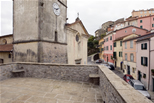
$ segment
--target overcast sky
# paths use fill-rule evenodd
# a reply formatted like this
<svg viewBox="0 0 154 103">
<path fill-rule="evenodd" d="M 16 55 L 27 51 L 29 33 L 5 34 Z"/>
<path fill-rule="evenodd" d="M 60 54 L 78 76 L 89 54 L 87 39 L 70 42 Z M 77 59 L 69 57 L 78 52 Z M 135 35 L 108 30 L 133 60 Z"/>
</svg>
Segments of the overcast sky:
<svg viewBox="0 0 154 103">
<path fill-rule="evenodd" d="M 67 10 L 68 15 L 67 15 L 69 19 L 68 18 L 68 23 L 70 23 L 74 22 L 77 17 L 77 13 L 79 13 L 79 17 L 82 21 L 84 25 L 89 33 L 90 34 L 94 35 L 96 30 L 100 28 L 102 23 L 109 21 L 114 21 L 121 18 L 126 18 L 132 15 L 131 14 L 132 10 L 148 9 L 153 8 L 154 8 L 154 0 L 149 1 L 145 0 L 146 1 L 138 0 L 130 0 L 128 1 L 124 0 L 118 1 L 114 0 L 67 0 L 68 2 L 68 12 Z M 12 16 L 12 10 L 13 6 L 12 4 L 12 0 L 0 0 L 0 12 L 1 16 L 0 25 L 1 23 L 0 32 L 1 33 L 0 35 L 4 35 L 11 34 L 13 33 L 13 29 L 12 24 L 13 23 Z"/>
</svg>

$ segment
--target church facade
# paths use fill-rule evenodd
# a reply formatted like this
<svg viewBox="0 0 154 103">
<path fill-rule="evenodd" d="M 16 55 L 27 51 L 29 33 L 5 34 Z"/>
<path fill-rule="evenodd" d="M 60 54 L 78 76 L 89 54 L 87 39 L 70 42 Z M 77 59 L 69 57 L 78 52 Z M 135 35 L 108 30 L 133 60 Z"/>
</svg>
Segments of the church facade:
<svg viewBox="0 0 154 103">
<path fill-rule="evenodd" d="M 58 63 L 67 64 L 67 37 L 65 29 L 64 30 L 67 16 L 67 0 L 32 0 L 34 1 L 28 0 L 14 0 L 14 13 L 13 11 L 14 17 L 14 30 L 13 34 L 14 44 L 13 48 L 14 52 L 14 57 L 13 61 L 16 62 L 31 62 L 50 63 Z"/>
<path fill-rule="evenodd" d="M 13 39 L 12 58 L 12 62 L 28 62 L 49 63 L 71 64 L 87 64 L 87 45 L 88 35 L 89 35 L 83 24 L 79 18 L 77 18 L 75 22 L 71 24 L 66 23 L 67 17 L 67 0 L 32 0 L 34 1 L 28 0 L 14 0 L 13 5 L 14 10 L 13 11 L 13 22 L 14 20 L 13 27 L 13 36 L 12 34 Z"/>
</svg>

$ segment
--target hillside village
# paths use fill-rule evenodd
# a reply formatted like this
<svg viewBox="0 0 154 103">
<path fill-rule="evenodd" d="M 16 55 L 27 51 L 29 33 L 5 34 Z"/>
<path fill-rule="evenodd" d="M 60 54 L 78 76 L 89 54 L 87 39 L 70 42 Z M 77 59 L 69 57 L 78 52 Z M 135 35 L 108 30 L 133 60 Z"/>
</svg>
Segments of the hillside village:
<svg viewBox="0 0 154 103">
<path fill-rule="evenodd" d="M 148 90 L 153 90 L 154 82 L 153 74 L 154 68 L 153 62 L 154 52 L 154 9 L 150 9 L 146 10 L 140 10 L 136 11 L 134 10 L 132 11 L 132 15 L 124 20 L 124 18 L 120 19 L 116 21 L 109 21 L 107 22 L 102 24 L 102 28 L 97 30 L 95 33 L 95 37 L 99 38 L 99 47 L 100 51 L 99 56 L 101 60 L 110 64 L 113 64 L 115 68 L 116 68 L 123 71 L 123 74 L 128 74 L 132 75 L 135 79 L 142 81 Z M 103 34 L 106 33 L 106 34 L 102 39 L 101 36 Z"/>
<path fill-rule="evenodd" d="M 126 19 L 122 18 L 115 21 L 108 21 L 102 24 L 102 28 L 95 31 L 95 37 L 93 37 L 89 34 L 84 24 L 80 19 L 79 16 L 71 23 L 67 23 L 67 11 L 68 7 L 67 0 L 33 0 L 35 1 L 27 0 L 13 0 L 13 34 L 7 34 L 0 37 L 0 103 L 152 103 L 154 100 L 154 66 L 153 62 L 154 58 L 154 9 L 142 10 L 137 11 L 133 10 L 132 14 L 133 15 Z M 100 49 L 99 53 L 94 54 L 92 59 L 97 59 L 93 64 L 89 64 L 88 50 L 90 50 L 88 40 L 91 39 L 92 52 L 98 52 Z M 115 68 L 115 71 L 121 71 L 125 76 L 119 77 L 110 67 Z M 139 85 L 134 83 L 135 80 L 140 80 Z M 150 95 L 147 90 L 151 91 L 153 95 Z M 127 78 L 126 76 L 130 75 L 133 77 Z"/>
</svg>

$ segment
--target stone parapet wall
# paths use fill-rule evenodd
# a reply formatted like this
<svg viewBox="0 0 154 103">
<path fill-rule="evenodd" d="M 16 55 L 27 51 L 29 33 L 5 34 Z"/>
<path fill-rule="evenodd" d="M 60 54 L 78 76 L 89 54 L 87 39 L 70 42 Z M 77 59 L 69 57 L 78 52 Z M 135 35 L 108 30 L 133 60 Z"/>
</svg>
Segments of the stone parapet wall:
<svg viewBox="0 0 154 103">
<path fill-rule="evenodd" d="M 11 71 L 16 69 L 18 70 L 23 69 L 25 72 L 23 76 L 24 77 L 42 78 L 56 79 L 61 80 L 67 80 L 76 81 L 89 82 L 90 78 L 89 80 L 89 74 L 98 74 L 98 66 L 86 65 L 67 65 L 51 64 L 46 64 L 30 63 L 17 63 L 16 66 L 11 66 L 16 64 L 9 64 L 0 66 L 0 70 L 4 70 L 3 71 L 7 70 L 7 75 L 4 75 L 1 79 L 1 80 L 5 80 L 3 78 L 6 78 L 4 76 L 10 75 L 7 77 L 13 77 L 15 76 L 11 74 Z"/>
<path fill-rule="evenodd" d="M 109 69 L 104 67 L 105 66 L 99 66 L 100 70 L 99 68 L 100 84 L 100 89 L 102 94 L 100 95 L 102 95 L 103 103 L 152 103 L 152 101 L 151 101 L 144 96 L 140 93 L 127 83 L 123 80 L 110 70 Z"/>
<path fill-rule="evenodd" d="M 25 72 L 23 75 L 23 77 L 42 78 L 47 78 L 52 79 L 63 80 L 78 81 L 89 82 L 89 74 L 99 74 L 100 78 L 100 89 L 103 101 L 103 103 L 152 103 L 151 101 L 147 99 L 147 98 L 137 91 L 132 87 L 115 74 L 110 70 L 104 66 L 100 65 L 101 66 L 93 65 L 68 65 L 50 64 L 30 63 L 14 63 L 10 64 L 5 64 L 0 66 L 0 80 L 3 80 L 8 79 L 14 77 L 14 75 L 12 75 L 12 71 L 15 70 L 24 70 Z"/>
<path fill-rule="evenodd" d="M 12 73 L 13 69 L 16 69 L 17 67 L 17 65 L 15 64 L 9 64 L 7 65 L 1 65 L 0 68 L 0 81 L 3 80 L 7 79 L 12 78 Z"/>
</svg>

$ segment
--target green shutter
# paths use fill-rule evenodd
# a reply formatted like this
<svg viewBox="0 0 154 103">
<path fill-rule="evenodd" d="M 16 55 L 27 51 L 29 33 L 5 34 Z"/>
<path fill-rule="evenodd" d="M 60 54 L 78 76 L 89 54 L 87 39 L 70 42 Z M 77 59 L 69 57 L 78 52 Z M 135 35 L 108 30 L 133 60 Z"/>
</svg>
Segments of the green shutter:
<svg viewBox="0 0 154 103">
<path fill-rule="evenodd" d="M 141 44 L 141 50 L 143 50 L 143 44 Z"/>
<path fill-rule="evenodd" d="M 147 51 L 147 43 L 145 43 L 145 48 Z"/>
<path fill-rule="evenodd" d="M 141 65 L 143 65 L 143 57 L 141 57 Z"/>
<path fill-rule="evenodd" d="M 119 58 L 120 56 L 120 51 L 119 53 Z"/>
<path fill-rule="evenodd" d="M 148 66 L 148 58 L 146 56 L 145 61 L 145 66 Z"/>
</svg>

